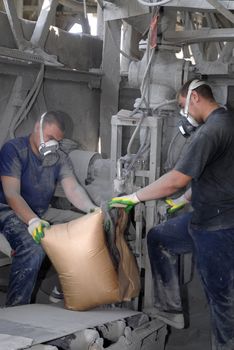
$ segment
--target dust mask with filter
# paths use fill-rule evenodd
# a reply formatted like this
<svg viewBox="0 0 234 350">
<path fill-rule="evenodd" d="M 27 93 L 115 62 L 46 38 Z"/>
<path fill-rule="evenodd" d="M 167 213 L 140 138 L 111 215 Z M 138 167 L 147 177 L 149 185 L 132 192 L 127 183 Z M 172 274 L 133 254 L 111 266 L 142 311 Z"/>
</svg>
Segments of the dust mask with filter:
<svg viewBox="0 0 234 350">
<path fill-rule="evenodd" d="M 181 118 L 179 124 L 179 129 L 182 134 L 184 137 L 188 137 L 198 128 L 200 124 L 189 114 L 189 107 L 191 96 L 192 91 L 202 85 L 206 85 L 206 82 L 196 79 L 191 82 L 189 86 L 184 109 L 181 109 L 180 112 Z"/>
<path fill-rule="evenodd" d="M 50 140 L 46 142 L 44 141 L 43 130 L 43 123 L 46 113 L 45 113 L 41 116 L 40 121 L 40 139 L 39 152 L 42 158 L 42 165 L 45 167 L 52 166 L 56 164 L 59 158 L 58 149 L 59 149 L 59 145 L 58 141 L 54 140 Z"/>
</svg>

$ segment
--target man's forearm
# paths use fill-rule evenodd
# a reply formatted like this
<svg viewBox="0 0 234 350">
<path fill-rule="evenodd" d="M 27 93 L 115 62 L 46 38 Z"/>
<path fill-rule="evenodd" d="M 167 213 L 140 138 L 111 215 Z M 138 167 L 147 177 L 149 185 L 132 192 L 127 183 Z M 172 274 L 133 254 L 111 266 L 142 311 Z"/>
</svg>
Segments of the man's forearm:
<svg viewBox="0 0 234 350">
<path fill-rule="evenodd" d="M 91 209 L 92 209 L 97 206 L 91 201 L 91 200 L 87 194 L 87 192 L 80 186 L 74 190 L 74 192 L 67 195 L 67 199 L 77 208 L 86 213 L 89 213 Z"/>
<path fill-rule="evenodd" d="M 89 213 L 91 209 L 92 209 L 97 206 L 92 202 L 92 201 L 85 190 L 77 181 L 74 177 L 70 177 L 63 179 L 61 183 L 67 198 L 75 207 L 86 213 Z"/>
<path fill-rule="evenodd" d="M 182 188 L 186 186 L 191 181 L 190 177 L 179 172 L 175 170 L 173 170 L 168 173 L 160 177 L 160 178 L 149 185 L 137 191 L 137 196 L 141 202 L 142 201 L 155 200 L 170 196 L 175 193 Z"/>
<path fill-rule="evenodd" d="M 28 205 L 24 199 L 18 194 L 13 195 L 15 196 L 6 197 L 7 201 L 9 205 L 16 214 L 24 223 L 28 224 L 29 220 L 36 217 L 37 216 Z"/>
</svg>

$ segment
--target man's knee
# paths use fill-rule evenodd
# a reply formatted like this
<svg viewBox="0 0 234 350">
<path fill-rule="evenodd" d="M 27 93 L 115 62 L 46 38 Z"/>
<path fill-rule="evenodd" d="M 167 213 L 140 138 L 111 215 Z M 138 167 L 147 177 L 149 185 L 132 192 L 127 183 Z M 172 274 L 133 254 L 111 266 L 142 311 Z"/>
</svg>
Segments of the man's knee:
<svg viewBox="0 0 234 350">
<path fill-rule="evenodd" d="M 154 246 L 157 245 L 159 243 L 160 243 L 161 230 L 159 228 L 160 225 L 157 226 L 150 229 L 147 235 L 147 243 L 148 247 L 152 246 L 153 244 Z"/>
</svg>

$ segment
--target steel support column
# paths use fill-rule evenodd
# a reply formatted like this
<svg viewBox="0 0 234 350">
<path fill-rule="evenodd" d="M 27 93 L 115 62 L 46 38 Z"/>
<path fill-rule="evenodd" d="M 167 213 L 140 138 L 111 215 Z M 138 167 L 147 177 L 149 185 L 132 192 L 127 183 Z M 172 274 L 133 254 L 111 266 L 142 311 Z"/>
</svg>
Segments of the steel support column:
<svg viewBox="0 0 234 350">
<path fill-rule="evenodd" d="M 44 0 L 44 2 L 42 6 L 40 14 L 37 21 L 30 41 L 31 41 L 32 45 L 37 47 L 44 48 L 50 25 L 54 24 L 56 8 L 58 4 L 58 0 Z"/>
</svg>

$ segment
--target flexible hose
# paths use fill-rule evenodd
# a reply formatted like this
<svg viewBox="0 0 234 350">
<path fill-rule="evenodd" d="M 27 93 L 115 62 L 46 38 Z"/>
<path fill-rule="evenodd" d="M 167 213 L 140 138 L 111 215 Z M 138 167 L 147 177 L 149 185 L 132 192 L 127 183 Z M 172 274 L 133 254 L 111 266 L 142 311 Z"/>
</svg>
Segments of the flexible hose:
<svg viewBox="0 0 234 350">
<path fill-rule="evenodd" d="M 142 95 L 138 105 L 132 112 L 130 115 L 130 117 L 131 117 L 136 114 L 139 110 L 142 104 L 145 99 L 145 95 L 147 90 L 147 85 L 145 84 L 146 80 L 149 70 L 154 54 L 155 50 L 154 47 L 151 52 L 151 54 L 145 71 L 144 74 L 141 85 L 140 90 L 141 88 L 142 94 Z"/>
<path fill-rule="evenodd" d="M 171 99 L 173 100 L 166 100 L 161 103 L 156 107 L 153 109 L 153 113 L 154 112 L 160 108 L 166 105 L 177 103 L 177 100 L 175 99 Z"/>
<path fill-rule="evenodd" d="M 150 143 L 149 132 L 146 132 L 145 139 L 141 146 L 140 147 L 137 152 L 134 156 L 131 162 L 127 168 L 125 174 L 126 175 L 128 175 L 131 170 L 133 169 L 134 165 L 140 157 L 141 156 L 149 149 Z"/>
<path fill-rule="evenodd" d="M 127 147 L 127 155 L 131 155 L 131 147 L 135 138 L 135 137 L 137 133 L 140 128 L 144 118 L 145 118 L 145 116 L 143 112 L 141 111 L 139 112 L 142 114 L 139 122 L 132 135 Z"/>
<path fill-rule="evenodd" d="M 157 6 L 161 6 L 171 1 L 173 0 L 165 0 L 154 2 L 152 3 L 141 0 L 137 0 L 140 4 L 151 7 Z"/>
<path fill-rule="evenodd" d="M 149 147 L 149 143 L 144 144 L 143 142 L 143 144 L 139 149 L 137 153 L 130 164 L 127 169 L 127 174 L 133 167 L 133 166 L 138 159 L 140 155 L 141 155 L 146 152 Z M 144 114 L 142 115 L 137 127 L 134 132 L 129 142 L 127 150 L 127 154 L 130 155 L 131 155 L 130 149 L 132 145 L 134 139 L 139 129 L 140 128 L 144 118 Z M 177 102 L 176 98 L 172 100 L 166 100 L 159 104 L 154 110 L 155 111 L 160 108 L 166 105 L 173 104 Z"/>
</svg>

